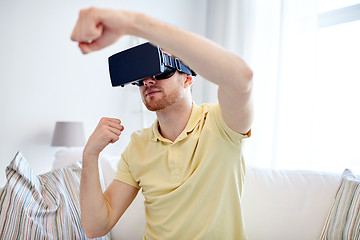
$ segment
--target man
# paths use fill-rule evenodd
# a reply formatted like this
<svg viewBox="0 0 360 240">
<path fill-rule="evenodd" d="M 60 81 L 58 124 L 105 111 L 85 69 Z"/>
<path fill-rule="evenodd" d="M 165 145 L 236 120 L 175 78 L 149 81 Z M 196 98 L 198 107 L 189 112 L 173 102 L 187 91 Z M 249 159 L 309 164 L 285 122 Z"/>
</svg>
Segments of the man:
<svg viewBox="0 0 360 240">
<path fill-rule="evenodd" d="M 252 80 L 252 71 L 241 58 L 202 37 L 156 20 L 138 12 L 92 8 L 81 10 L 71 37 L 77 44 L 84 54 L 104 48 L 113 43 L 123 35 L 133 35 L 146 39 L 177 57 L 206 79 L 218 85 L 218 104 L 193 105 L 190 87 L 193 83 L 193 79 L 190 75 L 177 72 L 168 79 L 157 80 L 149 76 L 139 88 L 142 99 L 148 110 L 156 112 L 157 120 L 152 127 L 134 133 L 128 146 L 122 155 L 115 178 L 103 195 L 100 186 L 98 172 L 98 158 L 101 151 L 110 143 L 116 142 L 124 128 L 119 119 L 102 118 L 88 141 L 83 153 L 83 168 L 80 193 L 81 218 L 85 234 L 91 238 L 104 235 L 110 231 L 141 189 L 145 198 L 146 220 L 146 229 L 144 239 L 227 239 L 247 239 L 242 218 L 240 201 L 244 177 L 244 164 L 242 156 L 242 140 L 249 136 L 253 113 L 251 100 Z"/>
</svg>

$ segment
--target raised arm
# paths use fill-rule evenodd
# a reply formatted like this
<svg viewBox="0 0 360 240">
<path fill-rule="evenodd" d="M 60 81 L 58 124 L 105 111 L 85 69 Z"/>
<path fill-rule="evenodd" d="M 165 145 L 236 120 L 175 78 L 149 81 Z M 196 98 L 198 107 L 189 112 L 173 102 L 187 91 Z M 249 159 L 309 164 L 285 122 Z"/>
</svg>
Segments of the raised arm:
<svg viewBox="0 0 360 240">
<path fill-rule="evenodd" d="M 206 79 L 218 85 L 218 98 L 224 120 L 230 128 L 239 133 L 245 134 L 249 131 L 253 118 L 251 97 L 252 87 L 252 71 L 240 57 L 230 52 L 209 40 L 193 33 L 185 31 L 170 25 L 161 22 L 141 14 L 139 14 L 132 28 L 130 28 L 130 34 L 142 37 L 159 46 L 165 49 L 178 57 L 194 70 Z"/>
<path fill-rule="evenodd" d="M 252 120 L 252 105 L 251 101 L 252 79 L 252 71 L 240 57 L 230 52 L 209 40 L 203 37 L 159 21 L 144 14 L 130 11 L 90 8 L 80 12 L 79 18 L 71 37 L 75 41 L 79 42 L 79 46 L 83 53 L 87 53 L 101 49 L 113 43 L 120 37 L 124 35 L 133 35 L 147 39 L 154 44 L 158 45 L 167 51 L 178 57 L 194 70 L 206 79 L 218 85 L 219 87 L 218 96 L 224 120 L 232 129 L 240 133 L 248 133 Z"/>
<path fill-rule="evenodd" d="M 117 141 L 123 129 L 120 120 L 108 118 L 102 118 L 97 127 L 89 139 L 85 147 L 83 155 L 82 173 L 80 187 L 80 201 L 82 226 L 88 238 L 93 238 L 103 236 L 109 232 L 134 199 L 139 189 L 121 182 L 114 180 L 103 194 L 100 184 L 99 177 L 98 160 L 100 152 L 109 144 Z"/>
</svg>

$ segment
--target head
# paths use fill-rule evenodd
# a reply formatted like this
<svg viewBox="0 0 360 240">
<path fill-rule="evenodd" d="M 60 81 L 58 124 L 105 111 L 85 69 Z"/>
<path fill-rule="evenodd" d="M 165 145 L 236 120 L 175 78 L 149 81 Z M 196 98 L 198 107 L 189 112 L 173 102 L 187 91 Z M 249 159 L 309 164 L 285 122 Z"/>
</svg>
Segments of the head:
<svg viewBox="0 0 360 240">
<path fill-rule="evenodd" d="M 109 64 L 110 79 L 113 87 L 120 86 L 124 87 L 125 85 L 130 84 L 141 85 L 143 80 L 153 76 L 158 80 L 168 78 L 176 71 L 188 74 L 192 76 L 196 76 L 196 73 L 177 58 L 166 52 L 159 47 L 148 42 L 143 44 L 130 48 L 110 56 L 108 60 Z"/>
<path fill-rule="evenodd" d="M 173 75 L 168 78 L 158 80 L 154 77 L 150 77 L 143 80 L 143 85 L 139 87 L 139 88 L 143 103 L 144 103 L 148 110 L 153 111 L 160 111 L 165 109 L 170 106 L 176 106 L 176 104 L 181 104 L 192 99 L 191 92 L 191 87 L 193 83 L 193 77 L 185 73 L 179 73 L 177 70 Z"/>
<path fill-rule="evenodd" d="M 131 84 L 139 86 L 143 102 L 150 111 L 159 111 L 175 104 L 180 104 L 185 101 L 191 101 L 191 86 L 193 82 L 192 76 L 196 76 L 196 73 L 183 63 L 176 57 L 165 51 L 158 46 L 154 46 L 148 42 L 120 52 L 109 57 L 109 66 L 111 82 L 113 86 L 125 86 L 125 84 Z"/>
</svg>

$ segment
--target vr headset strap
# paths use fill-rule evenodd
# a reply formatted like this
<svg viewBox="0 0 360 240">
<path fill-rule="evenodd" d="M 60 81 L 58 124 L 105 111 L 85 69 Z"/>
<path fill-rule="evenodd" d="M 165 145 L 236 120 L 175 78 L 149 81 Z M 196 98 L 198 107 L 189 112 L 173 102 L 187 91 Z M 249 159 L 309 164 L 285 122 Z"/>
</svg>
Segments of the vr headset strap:
<svg viewBox="0 0 360 240">
<path fill-rule="evenodd" d="M 188 75 L 196 76 L 196 73 L 188 67 L 182 63 L 181 62 L 178 58 L 175 58 L 175 59 L 169 55 L 165 53 L 163 53 L 164 64 L 167 68 L 168 67 L 175 69 L 180 72 L 183 73 L 190 74 Z"/>
</svg>

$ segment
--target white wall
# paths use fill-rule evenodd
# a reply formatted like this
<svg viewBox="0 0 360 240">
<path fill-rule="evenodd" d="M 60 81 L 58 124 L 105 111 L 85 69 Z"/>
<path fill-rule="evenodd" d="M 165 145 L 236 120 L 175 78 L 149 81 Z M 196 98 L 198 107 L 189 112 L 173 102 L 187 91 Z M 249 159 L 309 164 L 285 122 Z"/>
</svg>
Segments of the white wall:
<svg viewBox="0 0 360 240">
<path fill-rule="evenodd" d="M 120 141 L 110 147 L 107 151 L 114 154 L 120 154 L 125 146 L 132 131 L 151 124 L 154 118 L 153 114 L 145 114 L 146 122 L 141 122 L 141 114 L 142 104 L 136 87 L 129 86 L 125 88 L 112 88 L 110 82 L 108 74 L 107 58 L 114 53 L 126 48 L 134 43 L 134 39 L 129 37 L 123 38 L 116 44 L 104 50 L 84 56 L 80 52 L 75 43 L 70 41 L 70 35 L 77 18 L 78 12 L 81 8 L 92 6 L 104 6 L 114 8 L 132 9 L 143 12 L 172 24 L 203 35 L 205 30 L 206 0 L 196 1 L 191 0 L 173 1 L 169 2 L 164 0 L 150 1 L 143 0 L 133 1 L 118 0 L 106 1 L 82 1 L 66 0 L 60 1 L 38 0 L 0 0 L 0 27 L 1 31 L 0 52 L 0 187 L 5 184 L 5 169 L 17 151 L 21 151 L 37 174 L 45 172 L 51 169 L 54 154 L 57 148 L 50 147 L 52 132 L 56 121 L 84 121 L 87 138 L 91 134 L 101 116 L 114 117 L 122 119 L 126 129 Z M 201 101 L 202 90 L 195 84 L 194 93 L 195 101 Z M 201 85 L 200 77 L 197 85 Z"/>
</svg>

